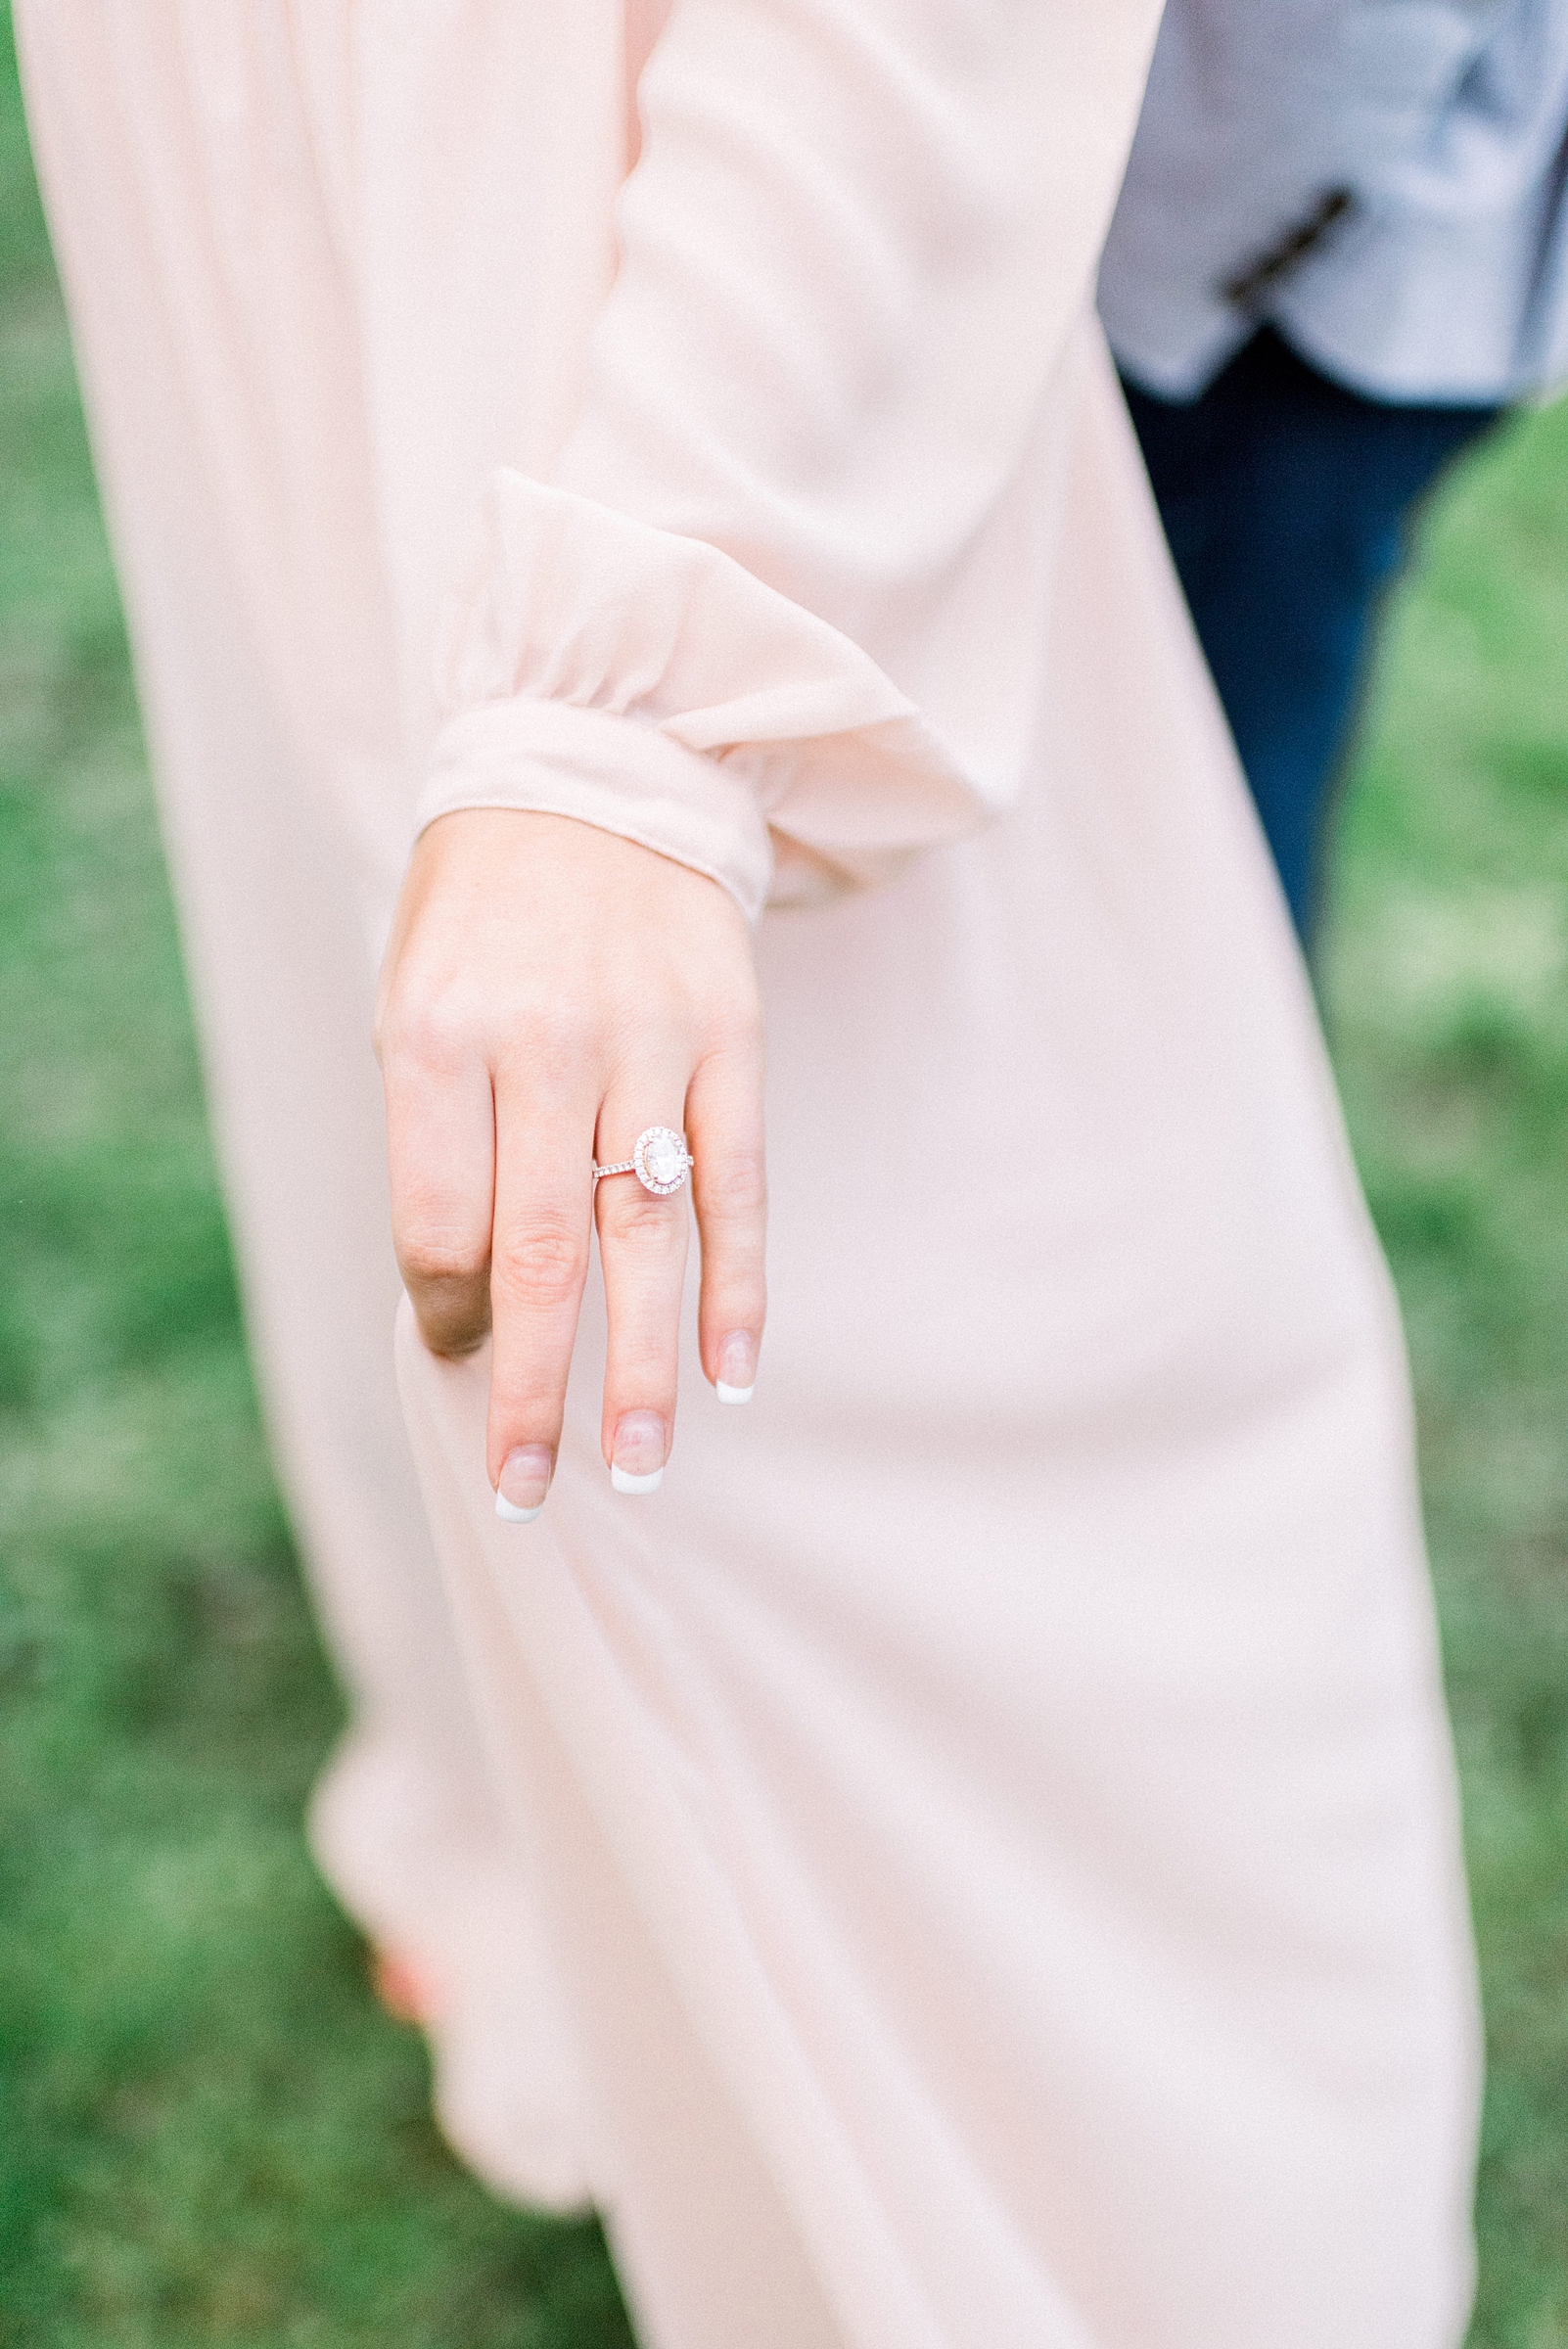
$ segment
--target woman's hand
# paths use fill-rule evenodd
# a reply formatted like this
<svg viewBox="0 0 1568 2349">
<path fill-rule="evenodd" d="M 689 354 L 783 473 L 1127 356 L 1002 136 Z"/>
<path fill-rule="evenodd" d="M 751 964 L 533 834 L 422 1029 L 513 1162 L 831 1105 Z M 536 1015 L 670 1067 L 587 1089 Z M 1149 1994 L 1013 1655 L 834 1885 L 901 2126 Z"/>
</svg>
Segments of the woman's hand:
<svg viewBox="0 0 1568 2349">
<path fill-rule="evenodd" d="M 595 1215 L 607 1296 L 608 1345 L 601 1444 L 620 1490 L 652 1490 L 670 1449 L 675 1403 L 678 1320 L 689 1227 L 686 1195 L 653 1196 L 629 1174 L 591 1183 L 591 1164 L 626 1161 L 643 1129 L 659 1124 L 687 1132 L 702 1251 L 700 1340 L 703 1369 L 728 1400 L 745 1401 L 754 1381 L 764 1313 L 764 1189 L 761 1018 L 749 938 L 740 910 L 719 884 L 626 839 L 565 817 L 511 810 L 471 810 L 441 816 L 420 836 L 404 885 L 382 976 L 376 1034 L 387 1098 L 393 1231 L 399 1265 L 426 1343 L 438 1354 L 468 1353 L 494 1327 L 486 1463 L 503 1516 L 536 1515 L 552 1476 Z"/>
</svg>

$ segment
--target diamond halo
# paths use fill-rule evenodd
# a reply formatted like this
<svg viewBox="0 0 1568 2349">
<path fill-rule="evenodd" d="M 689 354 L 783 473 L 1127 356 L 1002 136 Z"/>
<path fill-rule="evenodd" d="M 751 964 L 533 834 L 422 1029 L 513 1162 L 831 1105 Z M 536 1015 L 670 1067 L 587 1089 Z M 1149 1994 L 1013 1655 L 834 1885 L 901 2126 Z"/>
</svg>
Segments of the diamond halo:
<svg viewBox="0 0 1568 2349">
<path fill-rule="evenodd" d="M 692 1160 L 683 1135 L 667 1127 L 657 1126 L 645 1129 L 638 1137 L 632 1152 L 631 1170 L 646 1190 L 665 1197 L 677 1191 L 685 1184 Z"/>
<path fill-rule="evenodd" d="M 638 1137 L 629 1160 L 602 1165 L 595 1162 L 591 1169 L 593 1185 L 608 1176 L 634 1173 L 642 1186 L 655 1195 L 668 1196 L 681 1189 L 694 1163 L 683 1134 L 663 1126 L 648 1128 Z"/>
</svg>

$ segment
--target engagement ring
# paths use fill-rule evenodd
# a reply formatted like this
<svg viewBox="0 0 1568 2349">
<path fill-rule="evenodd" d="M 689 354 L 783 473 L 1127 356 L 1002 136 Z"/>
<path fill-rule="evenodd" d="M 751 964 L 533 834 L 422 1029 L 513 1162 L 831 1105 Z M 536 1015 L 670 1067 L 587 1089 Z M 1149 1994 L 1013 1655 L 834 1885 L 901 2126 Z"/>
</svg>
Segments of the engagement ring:
<svg viewBox="0 0 1568 2349">
<path fill-rule="evenodd" d="M 659 1195 L 669 1195 L 681 1189 L 694 1163 L 683 1135 L 666 1127 L 651 1127 L 638 1135 L 630 1160 L 608 1165 L 592 1164 L 593 1184 L 606 1176 L 633 1173 L 647 1191 Z"/>
</svg>

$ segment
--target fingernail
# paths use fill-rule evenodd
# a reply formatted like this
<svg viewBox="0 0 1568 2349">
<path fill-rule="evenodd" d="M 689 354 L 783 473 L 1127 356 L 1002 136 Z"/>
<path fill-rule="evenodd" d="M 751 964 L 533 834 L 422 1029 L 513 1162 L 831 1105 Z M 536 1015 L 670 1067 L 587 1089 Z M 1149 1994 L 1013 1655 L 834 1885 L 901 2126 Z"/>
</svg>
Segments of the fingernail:
<svg viewBox="0 0 1568 2349">
<path fill-rule="evenodd" d="M 757 1350 L 754 1341 L 746 1332 L 728 1334 L 720 1343 L 718 1354 L 718 1374 L 715 1391 L 719 1402 L 728 1405 L 743 1405 L 751 1401 L 755 1388 Z"/>
<path fill-rule="evenodd" d="M 515 1448 L 508 1455 L 502 1468 L 495 1499 L 495 1510 L 498 1517 L 508 1523 L 519 1524 L 530 1522 L 541 1513 L 549 1486 L 552 1464 L 550 1451 L 541 1445 Z"/>
<path fill-rule="evenodd" d="M 634 1496 L 654 1492 L 662 1480 L 667 1450 L 666 1428 L 661 1416 L 651 1412 L 637 1411 L 624 1414 L 618 1424 L 614 1440 L 611 1478 L 614 1491 Z"/>
</svg>

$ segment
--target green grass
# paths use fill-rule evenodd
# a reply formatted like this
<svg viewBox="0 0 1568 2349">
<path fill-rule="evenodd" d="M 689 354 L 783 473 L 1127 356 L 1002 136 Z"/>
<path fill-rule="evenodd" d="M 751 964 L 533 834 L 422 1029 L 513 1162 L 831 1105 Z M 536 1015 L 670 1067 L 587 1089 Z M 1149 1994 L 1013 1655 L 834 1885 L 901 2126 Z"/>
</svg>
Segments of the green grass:
<svg viewBox="0 0 1568 2349">
<path fill-rule="evenodd" d="M 300 1813 L 340 1713 L 308 1618 L 255 1417 L 121 628 L 9 61 L 0 82 L 0 2344 L 12 2349 L 603 2349 L 627 2339 L 597 2232 L 503 2211 L 456 2168 L 431 2128 L 422 2050 L 368 1999 L 361 1949 L 311 1873 Z M 1324 966 L 1324 994 L 1359 1152 L 1408 1314 L 1490 2017 L 1492 2065 L 1481 2200 L 1483 2282 L 1473 2349 L 1568 2348 L 1568 409 L 1518 424 L 1444 494 L 1397 615 L 1349 816 Z"/>
<path fill-rule="evenodd" d="M 1514 422 L 1444 487 L 1393 619 L 1363 751 L 1350 795 L 1323 977 L 1330 1031 L 1360 1163 L 1402 1295 L 1417 1385 L 1427 1514 L 1460 1762 L 1492 2062 L 1479 2209 L 1483 2270 L 1474 2349 L 1568 2349 L 1568 404 Z"/>
<path fill-rule="evenodd" d="M 503 2210 L 455 2165 L 432 2128 L 422 2044 L 382 2016 L 366 1990 L 363 1951 L 315 1877 L 301 1839 L 300 1809 L 341 1715 L 306 1608 L 256 1420 L 119 615 L 3 26 L 0 30 L 0 2340 L 7 2349 L 611 2349 L 629 2340 L 598 2231 Z"/>
</svg>

